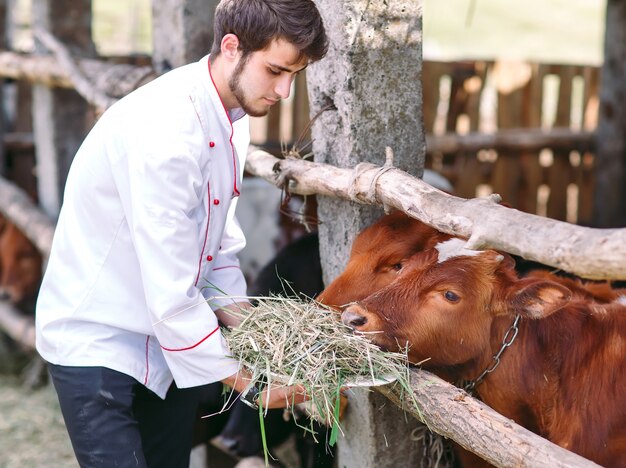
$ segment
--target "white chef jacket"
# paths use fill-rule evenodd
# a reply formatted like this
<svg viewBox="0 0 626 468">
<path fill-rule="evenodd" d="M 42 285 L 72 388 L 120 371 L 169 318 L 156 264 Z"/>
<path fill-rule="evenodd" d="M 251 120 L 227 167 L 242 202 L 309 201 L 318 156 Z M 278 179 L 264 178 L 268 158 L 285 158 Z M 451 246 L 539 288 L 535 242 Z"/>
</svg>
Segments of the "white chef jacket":
<svg viewBox="0 0 626 468">
<path fill-rule="evenodd" d="M 230 357 L 212 309 L 241 300 L 247 289 L 236 255 L 246 243 L 234 214 L 249 138 L 248 118 L 241 109 L 226 111 L 211 77 L 208 55 L 196 63 L 177 68 L 124 97 L 105 112 L 88 135 L 76 155 L 68 175 L 62 207 L 36 309 L 37 348 L 42 357 L 53 364 L 72 366 L 104 366 L 132 376 L 163 398 L 174 378 L 179 388 L 213 383 L 237 372 L 239 364 Z"/>
</svg>

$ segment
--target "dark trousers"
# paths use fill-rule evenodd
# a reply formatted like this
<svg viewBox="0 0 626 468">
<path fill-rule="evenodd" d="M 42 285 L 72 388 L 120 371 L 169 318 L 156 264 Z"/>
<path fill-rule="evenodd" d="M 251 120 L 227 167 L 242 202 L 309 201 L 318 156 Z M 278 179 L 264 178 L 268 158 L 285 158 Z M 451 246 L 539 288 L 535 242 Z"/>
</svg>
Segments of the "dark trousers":
<svg viewBox="0 0 626 468">
<path fill-rule="evenodd" d="M 193 428 L 203 387 L 178 389 L 173 383 L 164 401 L 131 377 L 119 372 L 103 367 L 69 367 L 49 364 L 49 368 L 77 460 L 82 468 L 103 467 L 113 467 L 188 468 L 192 442 Z"/>
</svg>

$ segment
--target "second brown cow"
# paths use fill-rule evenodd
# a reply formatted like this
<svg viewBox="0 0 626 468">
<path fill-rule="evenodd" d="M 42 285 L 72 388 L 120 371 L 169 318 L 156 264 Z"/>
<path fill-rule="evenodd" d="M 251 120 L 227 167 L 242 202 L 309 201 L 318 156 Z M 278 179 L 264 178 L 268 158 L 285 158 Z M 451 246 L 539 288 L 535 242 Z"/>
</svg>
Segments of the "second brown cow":
<svg viewBox="0 0 626 468">
<path fill-rule="evenodd" d="M 626 306 L 619 300 L 604 303 L 587 296 L 584 290 L 572 291 L 556 278 L 545 276 L 518 278 L 512 257 L 493 251 L 476 252 L 463 250 L 464 240 L 452 239 L 415 255 L 403 267 L 396 280 L 386 287 L 344 310 L 342 317 L 344 323 L 359 332 L 367 332 L 373 341 L 385 348 L 394 349 L 408 345 L 410 359 L 451 382 L 475 381 L 477 395 L 487 404 L 502 414 L 559 445 L 605 466 L 626 467 L 626 404 L 623 397 L 626 375 L 619 369 L 626 358 Z M 481 380 L 479 376 L 493 365 L 493 357 L 511 340 L 511 345 L 503 352 L 499 366 Z"/>
</svg>

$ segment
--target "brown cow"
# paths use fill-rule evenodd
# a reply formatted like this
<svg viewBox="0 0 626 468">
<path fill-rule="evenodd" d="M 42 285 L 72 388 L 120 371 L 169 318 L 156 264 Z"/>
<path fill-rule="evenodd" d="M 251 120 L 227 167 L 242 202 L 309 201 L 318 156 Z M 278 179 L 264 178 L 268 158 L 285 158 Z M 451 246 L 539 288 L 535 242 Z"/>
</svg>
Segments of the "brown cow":
<svg viewBox="0 0 626 468">
<path fill-rule="evenodd" d="M 35 298 L 40 284 L 42 273 L 42 259 L 37 249 L 23 233 L 12 223 L 0 216 L 0 296 L 8 299 L 15 304 L 22 304 Z"/>
<path fill-rule="evenodd" d="M 493 364 L 493 356 L 502 349 L 504 340 L 510 341 L 516 328 L 517 336 L 501 357 L 500 365 L 476 384 L 475 392 L 489 406 L 527 428 L 559 445 L 605 466 L 626 467 L 626 404 L 623 397 L 626 375 L 620 370 L 626 358 L 626 306 L 618 301 L 607 303 L 598 302 L 578 292 L 573 293 L 560 282 L 547 277 L 517 278 L 512 257 L 493 251 L 478 252 L 462 250 L 463 240 L 453 239 L 412 257 L 392 284 L 345 310 L 342 315 L 343 322 L 357 331 L 364 332 L 383 348 L 393 349 L 409 344 L 409 359 L 415 363 L 424 361 L 423 366 L 451 382 L 476 379 Z"/>
<path fill-rule="evenodd" d="M 355 239 L 351 249 L 351 256 L 345 269 L 320 295 L 317 300 L 322 303 L 330 306 L 339 307 L 363 298 L 380 289 L 393 281 L 397 276 L 402 267 L 403 262 L 415 253 L 423 250 L 451 237 L 411 217 L 400 211 L 396 211 L 381 218 L 375 223 L 361 231 Z"/>
</svg>

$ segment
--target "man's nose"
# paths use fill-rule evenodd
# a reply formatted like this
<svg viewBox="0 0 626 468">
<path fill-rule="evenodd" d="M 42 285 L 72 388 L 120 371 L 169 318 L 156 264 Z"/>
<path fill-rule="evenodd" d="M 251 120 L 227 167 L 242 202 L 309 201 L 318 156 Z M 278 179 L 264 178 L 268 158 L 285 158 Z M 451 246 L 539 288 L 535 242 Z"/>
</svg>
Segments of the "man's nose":
<svg viewBox="0 0 626 468">
<path fill-rule="evenodd" d="M 293 76 L 285 74 L 282 78 L 281 76 L 276 85 L 275 92 L 281 99 L 285 99 L 289 97 L 292 83 L 295 75 Z"/>
</svg>

